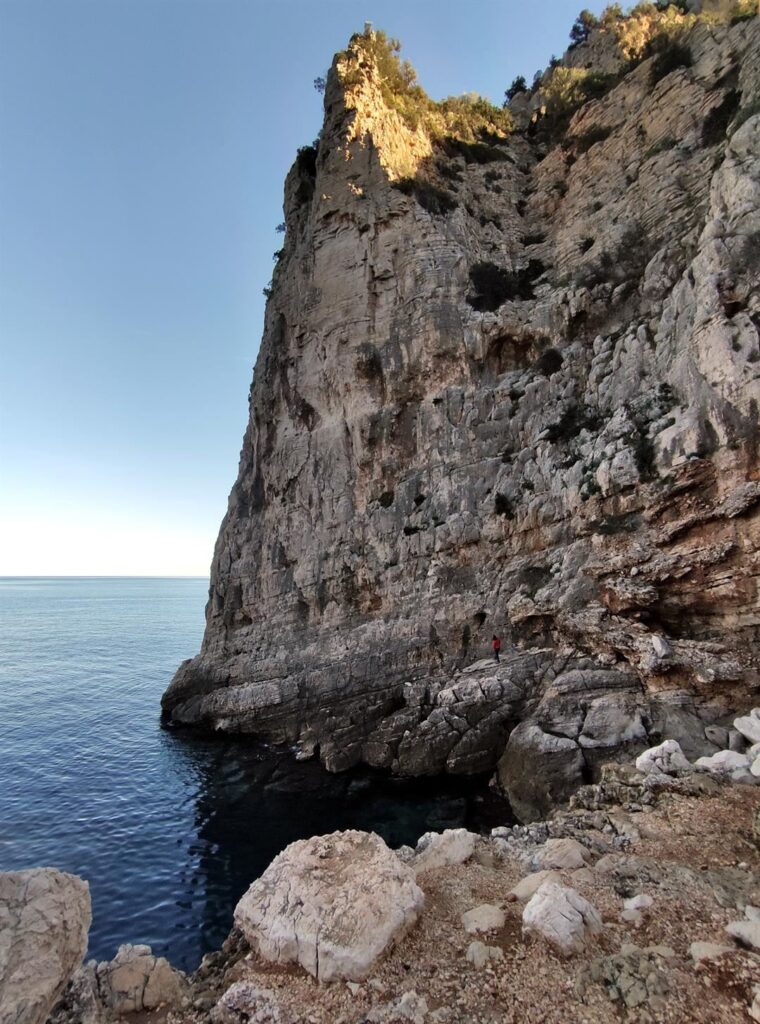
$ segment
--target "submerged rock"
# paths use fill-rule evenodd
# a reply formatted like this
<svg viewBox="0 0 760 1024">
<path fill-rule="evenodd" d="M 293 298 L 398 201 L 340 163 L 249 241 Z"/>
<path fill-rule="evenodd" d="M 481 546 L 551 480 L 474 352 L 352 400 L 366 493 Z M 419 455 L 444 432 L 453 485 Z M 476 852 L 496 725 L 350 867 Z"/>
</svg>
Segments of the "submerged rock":
<svg viewBox="0 0 760 1024">
<path fill-rule="evenodd" d="M 424 895 L 416 883 L 414 872 L 402 863 L 377 835 L 352 830 L 294 842 L 280 854 L 242 897 L 235 910 L 235 922 L 253 948 L 265 958 L 280 963 L 298 963 L 320 981 L 362 980 L 380 955 L 415 923 L 424 903 Z"/>
<path fill-rule="evenodd" d="M 85 955 L 91 918 L 91 907 L 88 883 L 75 876 L 50 868 L 36 868 L 24 871 L 0 873 L 0 1021 L 9 1024 L 43 1024 Z"/>
</svg>

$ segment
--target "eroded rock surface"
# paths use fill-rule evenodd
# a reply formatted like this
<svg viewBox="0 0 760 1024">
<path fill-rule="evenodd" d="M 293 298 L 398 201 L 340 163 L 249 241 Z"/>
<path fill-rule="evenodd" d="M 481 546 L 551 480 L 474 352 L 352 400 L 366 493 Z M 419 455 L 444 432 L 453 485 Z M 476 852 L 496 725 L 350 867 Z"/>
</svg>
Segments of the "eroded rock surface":
<svg viewBox="0 0 760 1024">
<path fill-rule="evenodd" d="M 97 964 L 96 975 L 99 997 L 104 1006 L 119 1014 L 151 1010 L 164 1005 L 177 1005 L 181 1003 L 186 989 L 185 979 L 182 973 L 173 968 L 165 958 L 154 956 L 150 946 L 125 944 L 120 947 L 114 960 Z"/>
<path fill-rule="evenodd" d="M 602 921 L 595 907 L 571 887 L 546 880 L 531 898 L 523 911 L 522 920 L 524 933 L 542 938 L 564 956 L 582 952 L 592 938 L 602 930 Z"/>
<path fill-rule="evenodd" d="M 89 885 L 78 877 L 49 868 L 38 868 L 25 871 L 0 873 L 0 1023 L 5 1024 L 43 1024 L 84 956 L 91 917 Z"/>
<path fill-rule="evenodd" d="M 348 831 L 296 842 L 286 848 L 242 897 L 235 910 L 235 922 L 253 948 L 265 958 L 280 963 L 298 963 L 320 981 L 363 979 L 377 959 L 415 923 L 425 900 L 416 882 L 414 872 L 402 863 L 376 834 Z"/>
<path fill-rule="evenodd" d="M 582 105 L 559 135 L 535 123 L 480 150 L 440 143 L 405 122 L 383 94 L 379 73 L 356 39 L 327 77 L 324 126 L 318 150 L 303 150 L 285 182 L 285 244 L 273 277 L 238 476 L 215 550 L 203 650 L 181 666 L 163 701 L 170 721 L 254 733 L 314 750 L 335 771 L 362 761 L 403 774 L 500 770 L 501 781 L 522 817 L 535 818 L 597 772 L 601 762 L 674 738 L 690 761 L 713 754 L 734 710 L 749 707 L 757 685 L 760 504 L 757 445 L 760 401 L 760 112 L 760 23 L 726 19 L 685 26 L 680 63 L 668 70 L 654 56 L 624 65 L 629 46 L 600 29 L 565 62 L 615 75 L 603 95 Z M 474 270 L 491 264 L 505 288 L 492 295 Z M 501 664 L 484 659 L 493 632 L 503 636 Z M 535 114 L 543 101 L 540 89 L 525 109 Z M 431 186 L 449 199 L 431 207 Z"/>
</svg>

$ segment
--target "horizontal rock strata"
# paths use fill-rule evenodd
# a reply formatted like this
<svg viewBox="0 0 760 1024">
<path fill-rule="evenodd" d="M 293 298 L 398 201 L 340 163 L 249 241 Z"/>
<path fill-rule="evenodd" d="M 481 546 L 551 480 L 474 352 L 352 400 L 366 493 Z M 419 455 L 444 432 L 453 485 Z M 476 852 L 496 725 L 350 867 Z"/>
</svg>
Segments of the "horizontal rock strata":
<svg viewBox="0 0 760 1024">
<path fill-rule="evenodd" d="M 215 550 L 203 650 L 180 668 L 162 702 L 168 722 L 260 735 L 316 753 L 334 771 L 362 762 L 404 774 L 498 772 L 521 817 L 536 817 L 597 772 L 600 761 L 671 737 L 691 759 L 718 751 L 704 729 L 724 728 L 729 711 L 749 703 L 757 687 L 760 482 L 757 478 L 760 386 L 760 22 L 686 21 L 675 67 L 652 55 L 623 67 L 622 44 L 601 29 L 565 59 L 571 69 L 588 61 L 608 74 L 603 94 L 581 105 L 561 131 L 535 117 L 510 135 L 454 145 L 406 122 L 384 92 L 367 35 L 355 39 L 329 72 L 320 144 L 301 152 L 285 183 L 285 243 L 273 279 L 238 475 Z M 485 661 L 494 632 L 503 638 L 501 663 Z M 531 98 L 540 113 L 543 85 Z"/>
</svg>

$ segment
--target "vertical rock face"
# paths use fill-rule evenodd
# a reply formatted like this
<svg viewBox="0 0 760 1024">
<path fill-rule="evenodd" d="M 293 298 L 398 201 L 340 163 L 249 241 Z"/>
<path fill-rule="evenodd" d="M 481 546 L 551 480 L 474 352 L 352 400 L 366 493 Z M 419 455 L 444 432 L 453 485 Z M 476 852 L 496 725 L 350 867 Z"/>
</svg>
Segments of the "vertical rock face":
<svg viewBox="0 0 760 1024">
<path fill-rule="evenodd" d="M 483 143 L 443 144 L 396 110 L 359 38 L 335 61 L 325 96 L 325 122 L 318 148 L 301 151 L 285 185 L 286 243 L 275 271 L 239 470 L 215 550 L 203 650 L 181 666 L 162 703 L 169 719 L 313 746 L 333 770 L 362 761 L 406 774 L 479 771 L 494 768 L 516 723 L 525 765 L 548 745 L 563 752 L 563 791 L 618 747 L 676 737 L 689 757 L 714 752 L 703 727 L 747 702 L 757 683 L 758 638 L 760 317 L 760 28 L 757 17 L 733 24 L 698 21 L 682 37 L 689 56 L 671 69 L 655 56 L 637 63 L 600 97 L 581 104 L 562 133 L 546 133 L 539 123 Z M 501 664 L 485 661 L 493 632 L 503 637 Z M 593 38 L 587 53 L 603 52 L 610 40 Z"/>
</svg>

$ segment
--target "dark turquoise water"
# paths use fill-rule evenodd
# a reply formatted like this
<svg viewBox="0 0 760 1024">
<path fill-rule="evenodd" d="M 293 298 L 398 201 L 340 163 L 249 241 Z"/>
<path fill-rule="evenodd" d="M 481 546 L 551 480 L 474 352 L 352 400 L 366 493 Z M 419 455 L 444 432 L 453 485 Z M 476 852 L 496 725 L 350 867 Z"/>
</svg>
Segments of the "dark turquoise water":
<svg viewBox="0 0 760 1024">
<path fill-rule="evenodd" d="M 162 731 L 159 721 L 159 698 L 179 662 L 199 650 L 208 581 L 195 579 L 56 579 L 0 579 L 0 870 L 46 865 L 74 872 L 89 880 L 93 903 L 90 955 L 109 959 L 122 941 L 145 942 L 186 970 L 195 967 L 203 953 L 219 946 L 230 929 L 234 905 L 242 892 L 284 846 L 295 839 L 347 827 L 374 829 L 393 845 L 414 841 L 425 830 L 466 824 L 474 828 L 505 822 L 507 809 L 488 795 L 483 781 L 399 782 L 369 771 L 332 777 L 312 763 L 296 764 L 287 752 L 269 750 L 250 742 Z"/>
</svg>

